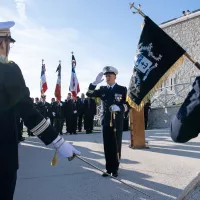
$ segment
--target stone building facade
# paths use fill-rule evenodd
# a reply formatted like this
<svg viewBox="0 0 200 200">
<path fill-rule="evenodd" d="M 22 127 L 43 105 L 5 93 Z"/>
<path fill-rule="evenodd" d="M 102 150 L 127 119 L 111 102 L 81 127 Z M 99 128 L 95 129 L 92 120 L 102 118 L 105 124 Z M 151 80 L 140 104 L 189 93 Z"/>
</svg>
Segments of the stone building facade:
<svg viewBox="0 0 200 200">
<path fill-rule="evenodd" d="M 157 107 L 155 108 L 161 107 L 181 104 L 187 95 L 196 76 L 200 76 L 200 71 L 195 67 L 191 61 L 190 61 L 185 57 L 184 63 L 178 68 L 174 74 L 172 74 L 159 90 L 156 93 L 152 99 L 152 107 Z M 178 43 L 182 46 L 195 61 L 200 61 L 200 9 L 185 16 L 180 17 L 161 24 L 160 25 L 161 28 Z"/>
</svg>

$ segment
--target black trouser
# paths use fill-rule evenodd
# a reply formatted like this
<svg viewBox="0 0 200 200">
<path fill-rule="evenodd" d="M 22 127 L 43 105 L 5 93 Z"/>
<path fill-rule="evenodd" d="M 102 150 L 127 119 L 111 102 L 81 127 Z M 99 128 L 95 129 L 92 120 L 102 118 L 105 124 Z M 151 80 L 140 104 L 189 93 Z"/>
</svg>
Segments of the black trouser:
<svg viewBox="0 0 200 200">
<path fill-rule="evenodd" d="M 85 115 L 84 120 L 84 129 L 87 131 L 92 131 L 93 129 L 93 123 L 94 115 Z"/>
<path fill-rule="evenodd" d="M 50 122 L 52 127 L 54 124 L 54 117 L 50 117 Z"/>
<path fill-rule="evenodd" d="M 13 197 L 15 189 L 17 176 L 17 171 L 13 171 L 9 172 L 0 172 L 0 200 L 13 200 Z"/>
<path fill-rule="evenodd" d="M 129 127 L 129 119 L 128 118 L 124 118 L 123 131 L 128 131 Z"/>
<path fill-rule="evenodd" d="M 72 129 L 73 123 L 72 125 L 73 121 L 73 114 L 68 114 L 66 118 L 66 131 L 71 134 L 73 131 L 73 127 Z"/>
<path fill-rule="evenodd" d="M 145 131 L 147 129 L 148 121 L 148 114 L 147 112 L 144 116 L 145 126 Z"/>
<path fill-rule="evenodd" d="M 119 160 L 121 157 L 121 153 L 122 135 L 122 131 L 117 131 L 116 134 L 116 138 L 115 136 L 113 127 L 107 126 L 103 126 L 103 135 L 104 149 L 106 164 L 106 170 L 109 172 L 115 172 L 117 171 L 119 167 L 119 163 L 117 155 L 118 152 L 119 154 Z"/>
<path fill-rule="evenodd" d="M 23 132 L 23 124 L 22 123 L 24 122 L 19 122 L 18 127 L 18 141 L 21 141 Z"/>
<path fill-rule="evenodd" d="M 68 129 L 68 118 L 67 115 L 65 119 L 66 123 L 66 133 L 69 132 Z"/>
<path fill-rule="evenodd" d="M 72 115 L 72 119 L 71 126 L 72 124 L 71 129 L 72 133 L 76 134 L 77 124 L 77 114 L 74 114 Z"/>
<path fill-rule="evenodd" d="M 71 122 L 72 124 L 72 115 L 69 116 L 67 116 L 66 119 L 66 132 L 71 133 L 72 133 L 72 127 L 71 129 L 72 125 Z"/>
<path fill-rule="evenodd" d="M 78 130 L 81 131 L 82 130 L 82 126 L 83 114 L 79 114 L 78 117 Z"/>
<path fill-rule="evenodd" d="M 68 121 L 66 122 L 67 128 L 67 132 L 71 133 L 69 134 L 75 133 L 76 135 L 77 125 L 77 114 L 72 114 L 66 117 L 68 118 L 66 120 Z"/>
<path fill-rule="evenodd" d="M 54 128 L 56 129 L 57 133 L 62 134 L 64 134 L 62 132 L 64 121 L 64 119 L 54 119 Z"/>
</svg>

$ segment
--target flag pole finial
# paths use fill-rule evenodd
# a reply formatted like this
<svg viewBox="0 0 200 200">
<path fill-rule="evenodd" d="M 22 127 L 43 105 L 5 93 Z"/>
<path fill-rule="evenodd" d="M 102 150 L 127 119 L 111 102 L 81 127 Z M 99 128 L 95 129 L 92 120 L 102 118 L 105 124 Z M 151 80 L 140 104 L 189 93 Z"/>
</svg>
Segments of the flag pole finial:
<svg viewBox="0 0 200 200">
<path fill-rule="evenodd" d="M 43 58 L 42 61 L 42 65 L 44 61 L 44 60 Z"/>
<path fill-rule="evenodd" d="M 141 10 L 141 4 L 138 5 L 138 7 L 139 8 L 135 7 L 134 3 L 130 3 L 129 6 L 130 4 L 130 9 L 134 8 L 136 11 L 131 12 L 134 14 L 138 14 L 137 13 L 141 15 L 141 16 L 145 18 L 146 16 Z"/>
<path fill-rule="evenodd" d="M 59 60 L 59 64 L 61 64 L 61 60 Z"/>
<path fill-rule="evenodd" d="M 74 53 L 72 50 L 71 54 L 73 55 Z"/>
</svg>

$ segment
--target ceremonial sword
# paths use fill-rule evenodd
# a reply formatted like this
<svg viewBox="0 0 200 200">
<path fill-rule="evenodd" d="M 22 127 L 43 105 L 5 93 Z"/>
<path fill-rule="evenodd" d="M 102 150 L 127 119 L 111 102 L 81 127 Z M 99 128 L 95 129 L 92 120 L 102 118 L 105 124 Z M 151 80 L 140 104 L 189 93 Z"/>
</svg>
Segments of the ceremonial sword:
<svg viewBox="0 0 200 200">
<path fill-rule="evenodd" d="M 131 188 L 151 198 L 151 196 L 150 196 L 144 192 L 140 190 L 129 184 L 128 184 L 121 180 L 115 177 L 108 173 L 103 171 L 103 170 L 92 164 L 83 158 L 79 156 L 74 154 L 71 158 L 68 158 L 69 161 L 73 160 L 75 157 L 86 163 L 96 169 L 102 172 L 112 178 Z"/>
</svg>

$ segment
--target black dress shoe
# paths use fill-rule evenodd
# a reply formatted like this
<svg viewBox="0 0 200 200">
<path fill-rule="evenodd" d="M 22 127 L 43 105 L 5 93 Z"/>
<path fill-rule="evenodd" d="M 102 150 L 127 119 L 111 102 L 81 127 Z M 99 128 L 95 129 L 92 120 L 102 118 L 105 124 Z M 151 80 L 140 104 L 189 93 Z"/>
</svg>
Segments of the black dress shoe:
<svg viewBox="0 0 200 200">
<path fill-rule="evenodd" d="M 118 177 L 118 171 L 116 171 L 112 173 L 112 176 L 117 177 Z"/>
<path fill-rule="evenodd" d="M 88 135 L 89 134 L 93 132 L 91 130 L 87 130 Z"/>
<path fill-rule="evenodd" d="M 26 140 L 25 139 L 25 137 L 23 137 L 19 140 L 22 141 Z"/>
<path fill-rule="evenodd" d="M 105 174 L 105 171 L 102 175 L 102 177 L 106 177 L 110 175 L 107 175 L 112 173 L 107 171 Z"/>
</svg>

